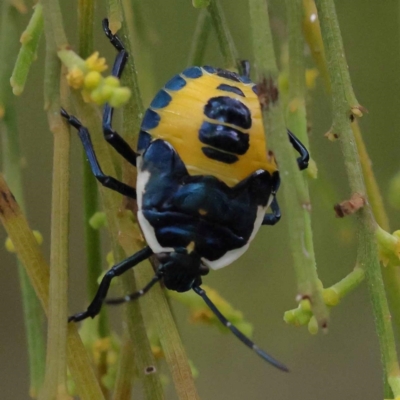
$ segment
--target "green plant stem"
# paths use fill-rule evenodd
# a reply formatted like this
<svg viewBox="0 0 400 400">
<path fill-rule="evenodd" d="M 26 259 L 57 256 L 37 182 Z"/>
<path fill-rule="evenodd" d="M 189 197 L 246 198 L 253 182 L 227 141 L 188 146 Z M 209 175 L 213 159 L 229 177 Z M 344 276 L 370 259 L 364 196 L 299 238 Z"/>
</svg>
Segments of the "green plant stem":
<svg viewBox="0 0 400 400">
<path fill-rule="evenodd" d="M 114 391 L 113 396 L 113 400 L 130 400 L 132 397 L 131 393 L 132 391 L 132 380 L 135 373 L 134 363 L 132 362 L 134 358 L 133 345 L 131 340 L 128 335 L 124 333 L 124 335 L 122 339 L 122 343 L 120 351 L 120 359 L 118 367 L 116 382 Z"/>
<path fill-rule="evenodd" d="M 92 300 L 97 292 L 98 286 L 97 280 L 102 273 L 102 265 L 101 248 L 100 231 L 91 227 L 89 223 L 90 218 L 99 210 L 97 185 L 84 151 L 82 151 L 83 173 L 84 224 L 85 247 L 86 251 L 87 277 L 87 293 L 88 301 Z M 79 0 L 78 7 L 79 54 L 84 60 L 94 52 L 93 44 L 94 4 L 94 0 Z M 109 335 L 108 319 L 106 309 L 102 309 L 99 316 L 99 321 L 98 328 L 100 337 L 105 337 Z M 100 365 L 99 370 L 106 368 Z"/>
<path fill-rule="evenodd" d="M 306 298 L 310 300 L 314 314 L 320 326 L 325 327 L 328 320 L 328 312 L 322 297 L 322 292 L 319 284 L 313 255 L 305 249 L 312 249 L 312 240 L 310 227 L 309 202 L 308 195 L 304 185 L 304 179 L 299 170 L 292 149 L 288 140 L 283 113 L 277 93 L 277 83 L 278 73 L 269 23 L 267 4 L 262 0 L 249 0 L 252 29 L 252 34 L 257 81 L 266 105 L 263 109 L 263 117 L 265 132 L 269 133 L 268 140 L 276 155 L 281 173 L 282 183 L 286 206 L 287 220 L 289 224 L 289 236 L 298 283 L 298 295 L 300 299 Z"/>
<path fill-rule="evenodd" d="M 44 8 L 45 30 L 46 39 L 45 94 L 49 125 L 54 138 L 52 198 L 51 243 L 51 268 L 49 292 L 50 297 L 48 319 L 47 352 L 45 381 L 39 399 L 44 400 L 65 396 L 67 392 L 66 386 L 67 338 L 67 321 L 68 313 L 67 309 L 68 297 L 67 277 L 68 263 L 68 232 L 69 210 L 69 132 L 61 118 L 59 111 L 61 106 L 60 91 L 61 65 L 57 57 L 58 44 L 66 45 L 66 38 L 63 34 L 61 19 L 56 27 L 53 23 L 54 13 L 57 9 L 58 3 L 53 1 L 51 13 L 43 1 Z"/>
<path fill-rule="evenodd" d="M 49 267 L 32 232 L 13 195 L 10 191 L 2 175 L 0 173 L 0 219 L 14 245 L 17 254 L 27 273 L 44 310 L 47 315 L 49 304 Z M 76 325 L 68 324 L 68 366 L 76 384 L 78 393 L 83 400 L 105 400 L 97 382 L 88 356 L 77 331 Z"/>
<path fill-rule="evenodd" d="M 42 5 L 39 3 L 34 6 L 34 12 L 26 29 L 21 36 L 21 47 L 18 56 L 10 81 L 14 94 L 18 95 L 22 94 L 31 65 L 35 59 L 39 42 L 43 29 L 43 24 Z"/>
<path fill-rule="evenodd" d="M 387 231 L 390 231 L 389 219 L 386 213 L 381 193 L 372 168 L 372 164 L 362 137 L 361 131 L 357 120 L 354 120 L 352 124 L 352 130 L 357 146 L 358 153 L 359 155 L 369 201 L 376 221 L 380 227 Z M 400 272 L 398 268 L 389 266 L 381 268 L 386 291 L 389 301 L 390 309 L 392 316 L 392 320 L 397 332 L 400 332 Z"/>
<path fill-rule="evenodd" d="M 0 53 L 0 59 L 7 60 L 0 64 L 0 104 L 3 108 L 3 119 L 0 118 L 0 130 L 2 141 L 2 149 L 3 171 L 5 176 L 10 182 L 11 187 L 22 208 L 24 208 L 24 199 L 21 163 L 21 157 L 17 124 L 17 117 L 13 98 L 9 84 L 9 79 L 17 52 L 16 43 L 18 38 L 17 21 L 18 12 L 11 5 L 5 2 L 1 7 L 1 15 L 2 15 L 0 36 L 1 40 Z M 36 397 L 43 383 L 45 367 L 45 345 L 43 333 L 43 322 L 44 316 L 38 299 L 26 273 L 19 260 L 17 260 L 19 277 L 22 295 L 24 315 L 24 320 L 27 338 L 29 362 L 30 384 L 30 396 Z"/>
<path fill-rule="evenodd" d="M 346 62 L 340 30 L 333 0 L 317 0 L 316 2 L 327 59 L 332 88 L 332 97 L 333 119 L 332 132 L 338 135 L 343 155 L 351 191 L 366 197 L 366 190 L 363 179 L 362 171 L 349 117 L 349 113 L 356 103 Z M 389 309 L 385 293 L 374 234 L 376 225 L 368 202 L 357 214 L 359 235 L 358 244 L 358 264 L 365 269 L 380 346 L 385 376 L 395 396 L 400 396 L 399 385 L 395 383 L 400 381 L 400 373 Z M 390 393 L 386 389 L 385 398 L 389 397 Z"/>
<path fill-rule="evenodd" d="M 70 142 L 69 131 L 59 115 L 60 103 L 58 98 L 56 101 L 51 103 L 49 111 L 49 124 L 54 136 L 53 168 L 51 228 L 51 252 L 50 261 L 51 269 L 49 290 L 50 296 L 49 319 L 47 348 L 46 371 L 44 388 L 39 398 L 43 400 L 66 396 L 66 367 L 67 335 L 67 320 L 68 316 L 67 307 L 68 299 L 67 292 L 68 272 L 69 222 L 69 156 Z"/>
<path fill-rule="evenodd" d="M 237 51 L 232 37 L 222 8 L 220 4 L 220 0 L 211 0 L 208 8 L 211 18 L 214 29 L 217 35 L 218 40 L 220 47 L 221 52 L 224 60 L 224 68 L 231 70 L 237 70 L 238 58 Z"/>
<path fill-rule="evenodd" d="M 211 22 L 209 13 L 205 10 L 200 10 L 197 20 L 196 26 L 188 59 L 188 66 L 200 66 L 203 64 L 204 56 L 210 31 Z"/>
<path fill-rule="evenodd" d="M 338 294 L 340 299 L 346 296 L 354 290 L 364 281 L 365 275 L 365 271 L 361 268 L 357 266 L 357 267 L 344 278 L 326 290 L 332 289 Z"/>
</svg>

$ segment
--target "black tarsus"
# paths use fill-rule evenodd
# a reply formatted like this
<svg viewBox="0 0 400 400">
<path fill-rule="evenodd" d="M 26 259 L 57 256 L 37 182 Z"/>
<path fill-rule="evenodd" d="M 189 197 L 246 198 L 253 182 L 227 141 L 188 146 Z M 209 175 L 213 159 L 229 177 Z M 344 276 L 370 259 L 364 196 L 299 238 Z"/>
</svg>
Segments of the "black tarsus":
<svg viewBox="0 0 400 400">
<path fill-rule="evenodd" d="M 112 128 L 113 108 L 107 103 L 104 108 L 103 113 L 103 119 L 102 123 L 104 138 L 114 149 L 132 165 L 136 166 L 136 160 L 137 154 L 121 136 Z M 122 74 L 128 58 L 128 54 L 122 42 L 118 36 L 113 34 L 109 28 L 109 24 L 108 19 L 104 19 L 102 23 L 103 29 L 110 42 L 118 52 L 117 56 L 116 56 L 112 70 L 112 75 L 118 78 L 120 78 Z"/>
<path fill-rule="evenodd" d="M 274 225 L 279 221 L 281 217 L 281 212 L 276 198 L 275 196 L 270 206 L 272 211 L 272 213 L 265 214 L 265 215 L 263 219 L 262 225 Z"/>
<path fill-rule="evenodd" d="M 70 316 L 67 322 L 76 322 L 81 321 L 89 317 L 94 318 L 100 311 L 108 291 L 113 278 L 119 276 L 125 272 L 151 256 L 154 252 L 147 245 L 146 247 L 114 266 L 109 270 L 107 272 L 102 279 L 96 294 L 86 311 Z"/>
<path fill-rule="evenodd" d="M 289 130 L 287 130 L 290 142 L 295 150 L 300 154 L 300 157 L 296 159 L 300 170 L 304 170 L 308 167 L 309 159 L 310 158 L 308 150 L 306 148 L 296 136 Z"/>
</svg>

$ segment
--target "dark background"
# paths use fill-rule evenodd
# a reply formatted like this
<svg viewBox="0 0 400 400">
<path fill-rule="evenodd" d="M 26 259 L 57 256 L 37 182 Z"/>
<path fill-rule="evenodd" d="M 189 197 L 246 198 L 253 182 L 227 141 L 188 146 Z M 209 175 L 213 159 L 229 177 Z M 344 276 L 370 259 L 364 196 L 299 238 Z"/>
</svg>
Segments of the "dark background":
<svg viewBox="0 0 400 400">
<path fill-rule="evenodd" d="M 175 308 L 181 334 L 190 358 L 200 372 L 197 383 L 201 399 L 235 399 L 315 400 L 352 399 L 374 400 L 383 398 L 380 357 L 367 290 L 365 283 L 332 311 L 328 334 L 310 335 L 306 329 L 286 325 L 282 319 L 284 311 L 295 307 L 296 285 L 288 241 L 284 202 L 281 200 L 283 219 L 276 227 L 263 227 L 247 253 L 234 264 L 207 277 L 205 283 L 215 288 L 255 326 L 254 341 L 290 366 L 291 374 L 284 374 L 268 366 L 230 335 L 223 335 L 214 327 L 195 326 L 187 323 L 188 311 L 178 303 Z M 393 0 L 377 1 L 354 0 L 336 2 L 348 64 L 357 98 L 369 111 L 360 122 L 363 134 L 382 193 L 386 199 L 390 181 L 399 169 L 399 22 L 399 3 Z M 319 179 L 310 183 L 312 197 L 314 240 L 319 274 L 325 286 L 331 286 L 354 268 L 356 247 L 355 242 L 354 219 L 337 220 L 331 206 L 347 197 L 349 191 L 338 143 L 330 143 L 322 135 L 330 128 L 331 120 L 329 101 L 319 78 L 310 103 L 311 149 L 319 168 Z M 17 101 L 21 145 L 25 162 L 24 179 L 28 216 L 32 228 L 40 230 L 45 238 L 43 248 L 48 257 L 49 242 L 52 166 L 52 138 L 43 109 L 43 76 L 44 42 L 43 37 L 38 59 L 33 66 L 25 92 Z M 189 0 L 149 0 L 143 3 L 152 40 L 145 43 L 136 40 L 136 60 L 146 106 L 163 82 L 185 67 L 197 14 Z M 20 295 L 15 258 L 2 247 L 0 258 L 1 271 L 0 288 L 0 363 L 3 367 L 0 376 L 2 399 L 28 399 L 28 369 Z M 81 180 L 81 147 L 76 137 L 72 136 L 70 278 L 70 310 L 81 310 L 85 304 L 84 296 L 85 286 Z M 248 6 L 245 0 L 223 0 L 222 3 L 241 58 L 252 60 Z M 284 2 L 270 1 L 270 10 L 278 51 L 286 40 Z M 76 47 L 76 3 L 67 1 L 63 12 L 70 41 Z M 109 57 L 109 65 L 113 54 L 101 32 L 101 19 L 105 14 L 103 6 L 98 5 L 95 48 Z M 222 64 L 215 36 L 211 33 L 209 46 L 204 63 L 217 66 Z M 386 204 L 393 230 L 399 226 L 399 213 Z M 0 228 L 0 243 L 4 242 L 6 235 Z M 23 29 L 29 17 L 24 17 Z"/>
</svg>

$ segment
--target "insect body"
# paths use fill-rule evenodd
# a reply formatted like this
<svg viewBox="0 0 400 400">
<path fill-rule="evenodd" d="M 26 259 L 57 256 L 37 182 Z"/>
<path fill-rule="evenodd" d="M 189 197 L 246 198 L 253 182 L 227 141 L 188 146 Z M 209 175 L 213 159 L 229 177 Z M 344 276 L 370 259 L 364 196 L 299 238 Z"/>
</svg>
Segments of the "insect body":
<svg viewBox="0 0 400 400">
<path fill-rule="evenodd" d="M 106 273 L 92 302 L 86 311 L 70 317 L 70 321 L 79 321 L 98 314 L 106 296 L 111 280 L 154 254 L 161 263 L 154 277 L 144 289 L 122 299 L 110 299 L 107 303 L 115 304 L 139 298 L 161 279 L 168 289 L 184 292 L 192 289 L 201 296 L 222 323 L 242 341 L 264 359 L 282 370 L 287 368 L 260 349 L 227 320 L 214 305 L 200 286 L 202 282 L 201 276 L 206 275 L 210 269 L 218 269 L 230 264 L 244 253 L 261 225 L 273 225 L 280 219 L 280 212 L 275 196 L 279 186 L 279 174 L 274 158 L 267 155 L 260 108 L 255 86 L 248 77 L 212 67 L 190 67 L 174 77 L 158 92 L 144 116 L 140 133 L 137 152 L 133 151 L 123 139 L 111 128 L 112 108 L 106 104 L 103 116 L 103 129 L 105 138 L 124 158 L 137 167 L 138 173 L 136 189 L 103 174 L 92 147 L 89 133 L 76 118 L 62 110 L 62 114 L 78 131 L 94 174 L 102 184 L 124 195 L 137 199 L 139 223 L 147 242 L 147 247 L 118 264 Z M 120 78 L 128 55 L 120 39 L 111 33 L 106 20 L 102 23 L 106 34 L 118 52 L 112 73 Z M 301 170 L 308 165 L 308 152 L 289 131 L 289 139 L 300 154 L 298 161 Z M 269 206 L 273 213 L 266 213 Z"/>
</svg>

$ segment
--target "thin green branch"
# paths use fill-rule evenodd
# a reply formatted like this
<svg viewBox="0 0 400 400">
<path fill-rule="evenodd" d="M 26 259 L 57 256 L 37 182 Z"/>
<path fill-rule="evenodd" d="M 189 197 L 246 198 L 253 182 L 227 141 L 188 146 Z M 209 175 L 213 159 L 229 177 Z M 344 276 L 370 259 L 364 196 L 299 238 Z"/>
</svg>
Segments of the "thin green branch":
<svg viewBox="0 0 400 400">
<path fill-rule="evenodd" d="M 43 23 L 42 6 L 39 2 L 34 8 L 34 12 L 26 29 L 22 34 L 20 39 L 21 47 L 18 56 L 10 81 L 14 94 L 19 96 L 23 92 L 30 68 L 37 55 L 37 50 L 43 29 Z"/>
<path fill-rule="evenodd" d="M 102 273 L 101 243 L 99 230 L 95 229 L 89 224 L 90 218 L 99 210 L 98 193 L 96 181 L 93 178 L 93 174 L 87 160 L 86 154 L 82 150 L 83 174 L 84 224 L 85 248 L 87 271 L 87 296 L 89 302 L 95 295 L 98 288 L 97 280 Z M 94 51 L 93 44 L 94 5 L 94 0 L 79 0 L 78 7 L 78 22 L 79 56 L 85 59 L 91 55 Z M 106 310 L 105 309 L 100 312 L 98 328 L 100 337 L 105 337 L 109 335 L 109 330 Z M 102 370 L 104 366 L 99 365 L 99 370 Z"/>
<path fill-rule="evenodd" d="M 320 20 L 321 28 L 327 59 L 332 88 L 333 123 L 332 132 L 338 135 L 343 155 L 351 191 L 362 196 L 367 196 L 357 149 L 349 117 L 349 113 L 356 103 L 348 70 L 338 21 L 334 4 L 332 0 L 317 0 L 316 3 Z M 389 383 L 394 395 L 399 396 L 400 373 L 391 320 L 383 283 L 375 238 L 376 223 L 373 217 L 370 207 L 366 201 L 365 207 L 357 213 L 359 233 L 358 246 L 358 264 L 365 270 L 372 303 L 376 327 L 379 339 L 384 370 L 386 379 Z M 390 394 L 386 390 L 385 398 Z"/>
<path fill-rule="evenodd" d="M 45 382 L 40 395 L 40 400 L 45 400 L 66 395 L 67 325 L 67 302 L 68 235 L 69 167 L 69 133 L 59 113 L 61 104 L 60 97 L 61 64 L 57 56 L 58 46 L 66 46 L 67 42 L 63 27 L 58 1 L 51 1 L 46 0 L 42 2 L 43 6 L 44 24 L 46 40 L 45 84 L 44 91 L 50 129 L 54 135 L 53 185 L 52 200 L 51 270 L 49 292 L 50 298 L 48 316 L 47 348 Z"/>
<path fill-rule="evenodd" d="M 16 112 L 13 97 L 9 83 L 9 79 L 12 69 L 13 62 L 16 58 L 18 33 L 17 24 L 17 12 L 9 3 L 3 3 L 1 10 L 2 16 L 0 38 L 0 59 L 5 61 L 0 64 L 0 106 L 3 119 L 0 118 L 0 130 L 2 141 L 2 149 L 3 171 L 5 176 L 9 181 L 15 196 L 24 209 L 24 199 L 21 162 L 22 157 L 20 151 Z M 45 367 L 45 343 L 43 333 L 43 323 L 44 315 L 38 299 L 26 273 L 21 263 L 17 260 L 24 312 L 24 320 L 27 338 L 29 362 L 30 384 L 30 396 L 36 397 L 43 383 Z"/>
<path fill-rule="evenodd" d="M 213 26 L 217 36 L 220 47 L 221 52 L 224 60 L 224 68 L 232 70 L 237 70 L 238 61 L 238 57 L 236 48 L 232 37 L 222 8 L 219 0 L 211 0 L 208 8 L 212 21 Z"/>
<path fill-rule="evenodd" d="M 328 312 L 323 300 L 321 288 L 318 279 L 313 252 L 310 224 L 310 205 L 307 191 L 304 184 L 304 179 L 299 170 L 292 149 L 288 140 L 282 107 L 279 100 L 279 95 L 277 87 L 278 71 L 274 51 L 269 21 L 267 3 L 263 0 L 249 0 L 256 74 L 263 110 L 264 129 L 268 134 L 268 142 L 278 160 L 286 206 L 287 220 L 289 224 L 289 236 L 298 283 L 298 292 L 301 299 L 309 299 L 316 317 L 320 326 L 325 327 L 328 320 Z"/>
<path fill-rule="evenodd" d="M 200 66 L 203 64 L 204 56 L 210 31 L 211 23 L 210 17 L 209 13 L 205 10 L 201 10 L 198 16 L 195 30 L 190 51 L 188 58 L 188 66 Z"/>
<path fill-rule="evenodd" d="M 51 227 L 51 248 L 50 261 L 51 269 L 49 290 L 50 298 L 48 334 L 45 384 L 39 398 L 43 400 L 66 396 L 67 392 L 66 383 L 67 320 L 68 316 L 67 310 L 68 298 L 67 294 L 68 272 L 68 257 L 69 243 L 68 239 L 69 227 L 69 159 L 70 140 L 69 131 L 59 115 L 60 101 L 51 102 L 49 110 L 49 124 L 54 136 L 53 167 Z"/>
<path fill-rule="evenodd" d="M 132 381 L 135 374 L 134 362 L 133 362 L 135 355 L 133 351 L 133 345 L 128 335 L 124 334 L 120 351 L 120 356 L 115 387 L 113 395 L 113 400 L 130 400 L 132 397 L 131 393 L 132 391 Z"/>
</svg>

